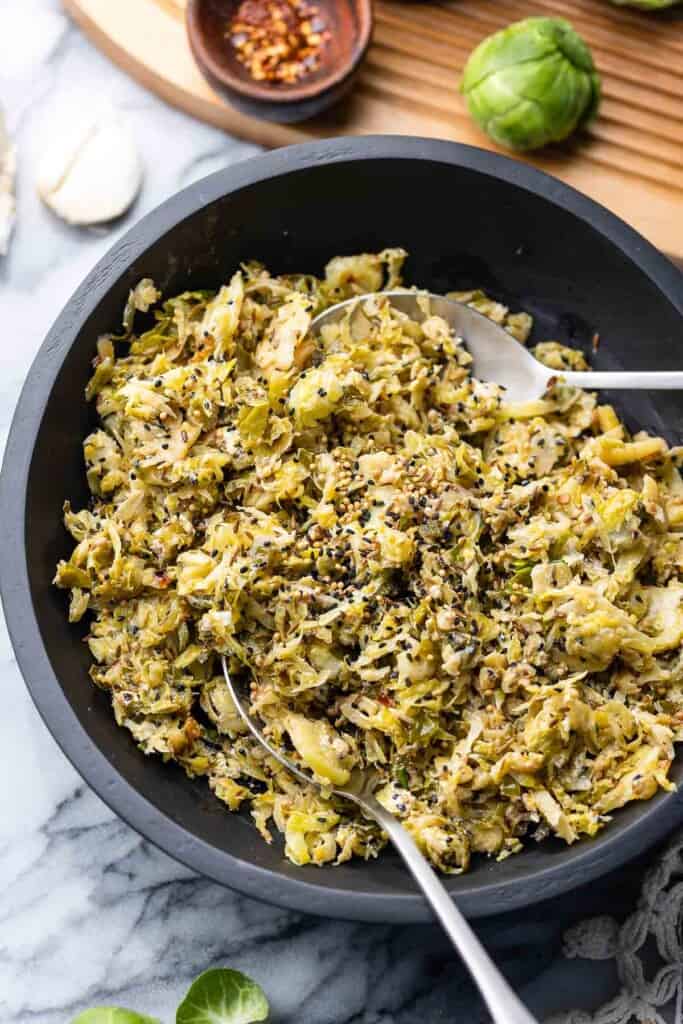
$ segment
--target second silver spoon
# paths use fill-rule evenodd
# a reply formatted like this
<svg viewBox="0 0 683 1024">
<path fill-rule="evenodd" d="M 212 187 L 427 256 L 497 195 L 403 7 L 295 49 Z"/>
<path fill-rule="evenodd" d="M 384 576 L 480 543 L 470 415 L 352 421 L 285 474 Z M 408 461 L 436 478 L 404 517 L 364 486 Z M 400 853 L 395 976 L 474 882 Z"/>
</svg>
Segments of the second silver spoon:
<svg viewBox="0 0 683 1024">
<path fill-rule="evenodd" d="M 472 976 L 489 1010 L 494 1024 L 538 1024 L 519 999 L 491 958 L 404 826 L 380 804 L 375 795 L 378 780 L 374 772 L 355 769 L 346 785 L 331 791 L 354 802 L 385 831 L 406 865 Z M 237 711 L 252 735 L 275 759 L 305 784 L 322 788 L 312 775 L 303 770 L 269 742 L 248 710 L 248 698 L 244 699 L 235 686 L 229 674 L 226 659 L 222 657 L 223 674 Z"/>
</svg>

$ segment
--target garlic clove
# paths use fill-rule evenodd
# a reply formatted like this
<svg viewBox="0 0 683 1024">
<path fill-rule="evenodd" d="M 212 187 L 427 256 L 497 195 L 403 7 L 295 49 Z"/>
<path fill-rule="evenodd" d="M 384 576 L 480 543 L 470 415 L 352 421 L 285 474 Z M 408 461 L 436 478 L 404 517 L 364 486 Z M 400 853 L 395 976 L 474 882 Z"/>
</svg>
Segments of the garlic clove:
<svg viewBox="0 0 683 1024">
<path fill-rule="evenodd" d="M 8 251 L 10 237 L 12 232 L 15 220 L 15 210 L 14 183 L 16 167 L 16 158 L 15 149 L 10 140 L 6 130 L 4 115 L 0 109 L 0 256 Z"/>
<path fill-rule="evenodd" d="M 143 169 L 136 143 L 127 125 L 117 113 L 113 111 L 84 118 L 69 124 L 45 151 L 38 168 L 37 189 L 42 199 L 55 213 L 71 224 L 88 225 L 109 221 L 123 214 L 136 198 L 142 183 Z"/>
</svg>

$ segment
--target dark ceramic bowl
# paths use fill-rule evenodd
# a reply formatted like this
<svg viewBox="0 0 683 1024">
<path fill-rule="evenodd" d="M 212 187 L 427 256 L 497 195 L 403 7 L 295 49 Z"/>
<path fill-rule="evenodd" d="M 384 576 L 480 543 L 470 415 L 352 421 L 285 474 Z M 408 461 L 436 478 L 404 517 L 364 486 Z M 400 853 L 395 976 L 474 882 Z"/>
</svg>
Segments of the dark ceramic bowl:
<svg viewBox="0 0 683 1024">
<path fill-rule="evenodd" d="M 198 182 L 161 205 L 124 236 L 88 276 L 58 318 L 30 370 L 10 432 L 0 484 L 2 600 L 17 659 L 35 703 L 58 743 L 85 779 L 123 819 L 170 854 L 204 874 L 255 897 L 317 914 L 369 920 L 420 921 L 430 916 L 397 858 L 389 849 L 372 863 L 355 862 L 335 868 L 298 868 L 283 859 L 282 844 L 265 845 L 248 817 L 228 813 L 202 780 L 190 781 L 179 768 L 141 754 L 126 731 L 116 727 L 106 695 L 93 687 L 87 675 L 90 658 L 80 628 L 67 624 L 66 596 L 51 585 L 56 562 L 73 546 L 60 522 L 65 497 L 78 507 L 88 500 L 80 445 L 94 418 L 83 397 L 98 334 L 118 330 L 127 292 L 141 277 L 151 276 L 166 294 L 220 285 L 245 258 L 263 259 L 274 272 L 319 271 L 332 255 L 399 245 L 409 249 L 408 279 L 437 291 L 477 285 L 537 317 L 536 334 L 587 346 L 596 330 L 602 340 L 594 362 L 598 368 L 675 369 L 683 361 L 683 277 L 662 255 L 612 214 L 557 181 L 513 160 L 451 143 L 395 137 L 345 138 L 288 148 L 241 163 Z M 468 873 L 445 882 L 468 916 L 489 915 L 529 905 L 601 876 L 663 836 L 681 817 L 678 796 L 664 795 L 624 808 L 596 839 L 569 846 L 549 840 L 501 863 L 478 859 Z M 670 393 L 633 394 L 625 398 L 627 418 L 674 440 L 683 437 L 683 395 Z M 683 774 L 680 756 L 672 770 L 675 781 Z"/>
<path fill-rule="evenodd" d="M 186 20 L 189 43 L 198 66 L 211 85 L 239 110 L 254 117 L 281 123 L 301 122 L 318 114 L 340 100 L 349 89 L 366 53 L 371 38 L 373 21 L 371 0 L 314 0 L 330 31 L 330 39 L 323 49 L 320 67 L 298 82 L 290 84 L 255 81 L 238 59 L 226 36 L 226 30 L 239 4 L 239 0 L 188 0 Z"/>
</svg>

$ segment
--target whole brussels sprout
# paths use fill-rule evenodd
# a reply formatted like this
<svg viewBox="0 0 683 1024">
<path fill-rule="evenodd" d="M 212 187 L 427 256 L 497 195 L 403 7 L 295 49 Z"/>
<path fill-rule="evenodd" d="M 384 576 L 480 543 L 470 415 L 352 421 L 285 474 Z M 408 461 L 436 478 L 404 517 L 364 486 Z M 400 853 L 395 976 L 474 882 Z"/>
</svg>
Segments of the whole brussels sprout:
<svg viewBox="0 0 683 1024">
<path fill-rule="evenodd" d="M 565 138 L 596 113 L 600 95 L 600 81 L 589 49 L 567 21 L 561 18 L 531 17 L 515 23 L 483 40 L 470 55 L 464 70 L 461 86 L 471 116 L 497 144 L 519 151 L 534 149 Z"/>
<path fill-rule="evenodd" d="M 681 0 L 612 0 L 613 3 L 622 6 L 629 6 L 645 10 L 655 10 L 667 8 L 681 2 Z"/>
</svg>

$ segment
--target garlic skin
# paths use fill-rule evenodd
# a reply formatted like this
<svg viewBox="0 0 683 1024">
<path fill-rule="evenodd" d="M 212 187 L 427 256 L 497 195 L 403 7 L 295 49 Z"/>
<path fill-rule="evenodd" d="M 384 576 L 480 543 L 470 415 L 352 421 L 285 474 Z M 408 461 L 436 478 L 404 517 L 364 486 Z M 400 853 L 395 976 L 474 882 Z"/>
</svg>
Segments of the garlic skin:
<svg viewBox="0 0 683 1024">
<path fill-rule="evenodd" d="M 73 225 L 91 225 L 109 221 L 123 214 L 135 200 L 142 184 L 143 168 L 138 149 L 130 129 L 116 111 L 101 111 L 74 119 L 49 143 L 39 163 L 36 183 L 39 196 L 61 218 Z"/>
<path fill-rule="evenodd" d="M 15 149 L 10 140 L 6 130 L 4 115 L 0 108 L 0 255 L 4 255 L 8 250 L 10 237 L 14 226 L 16 205 L 14 195 L 14 183 L 16 168 L 16 156 Z"/>
</svg>

